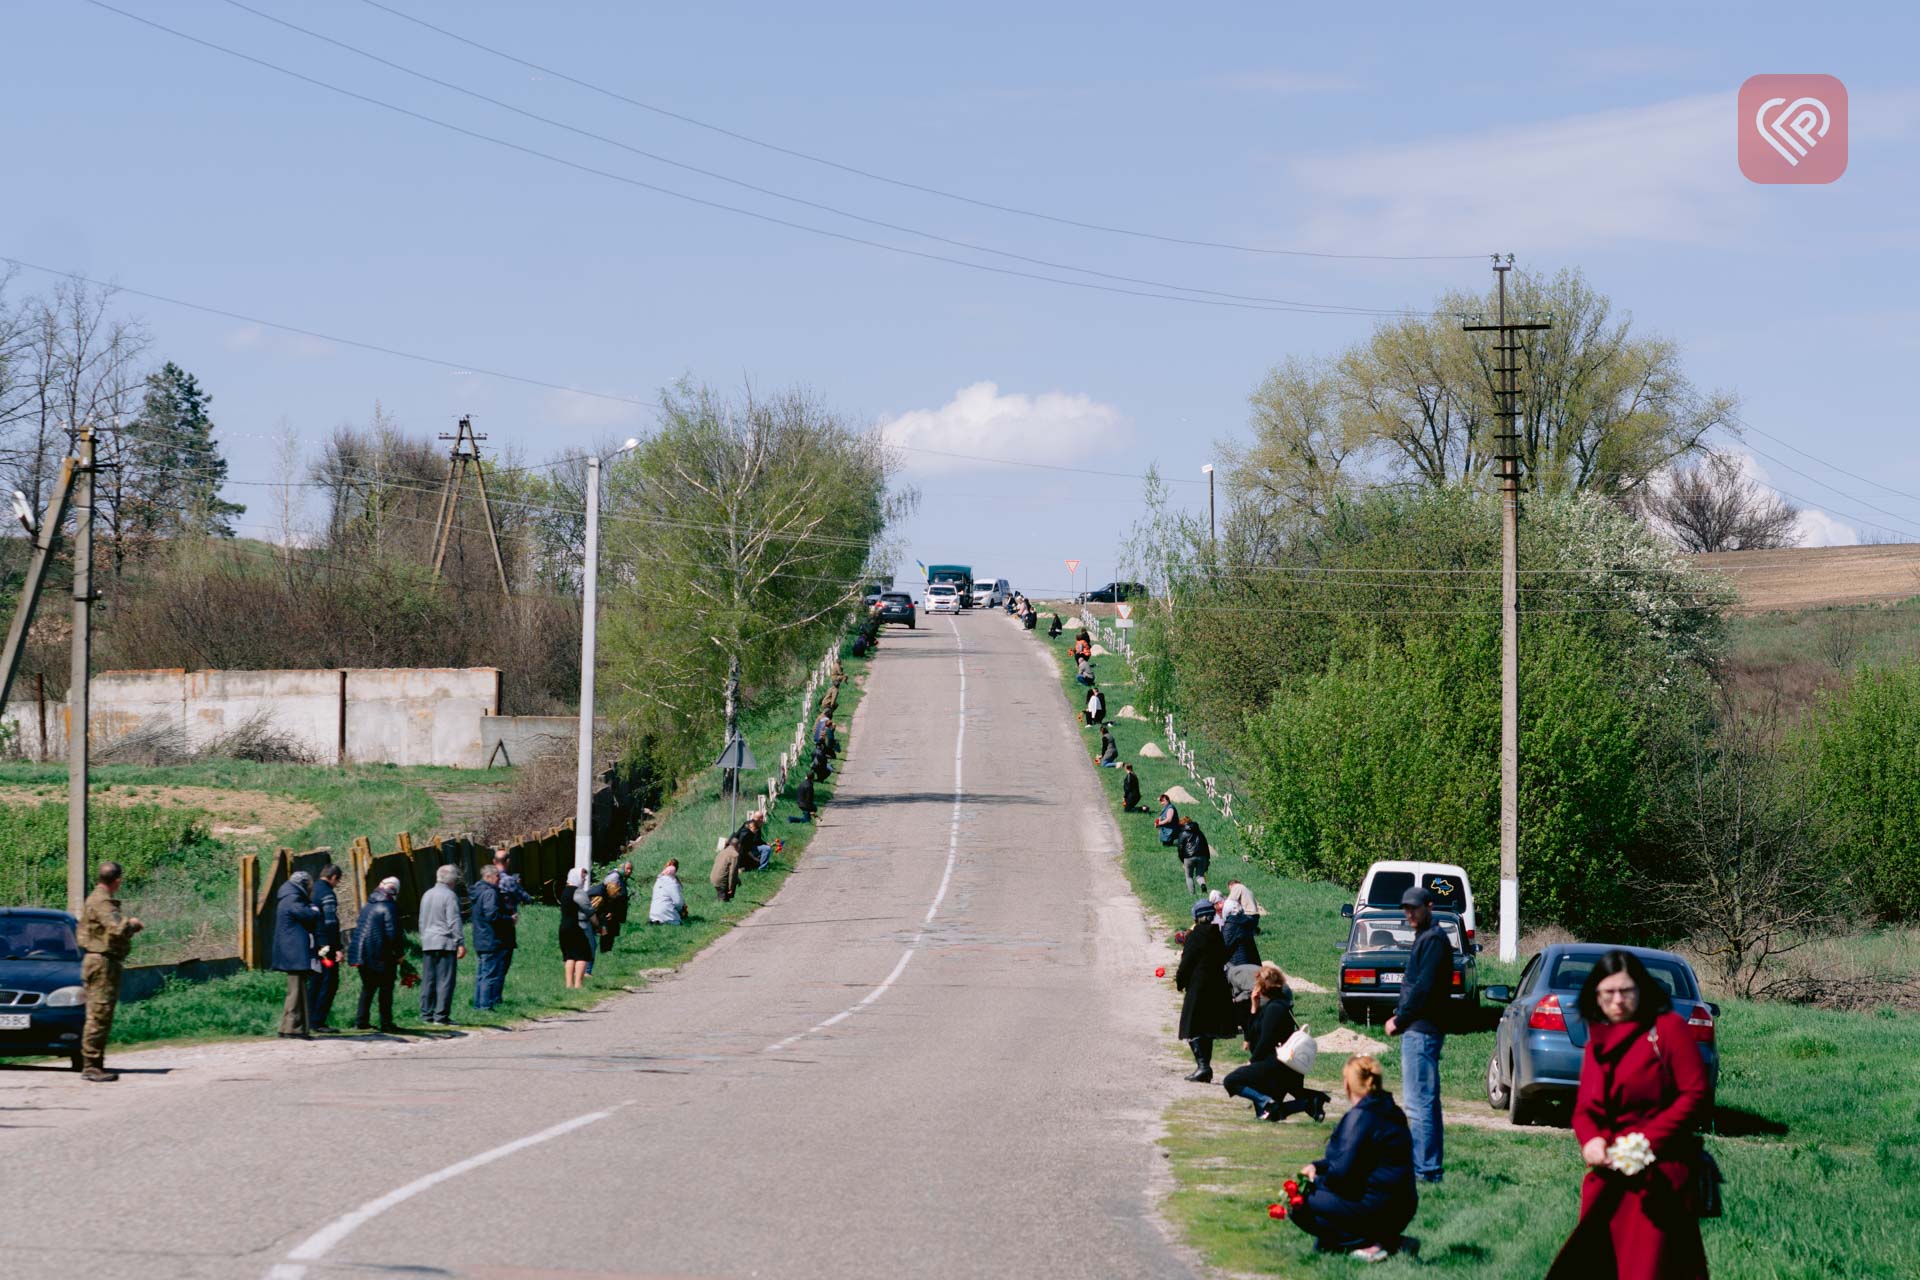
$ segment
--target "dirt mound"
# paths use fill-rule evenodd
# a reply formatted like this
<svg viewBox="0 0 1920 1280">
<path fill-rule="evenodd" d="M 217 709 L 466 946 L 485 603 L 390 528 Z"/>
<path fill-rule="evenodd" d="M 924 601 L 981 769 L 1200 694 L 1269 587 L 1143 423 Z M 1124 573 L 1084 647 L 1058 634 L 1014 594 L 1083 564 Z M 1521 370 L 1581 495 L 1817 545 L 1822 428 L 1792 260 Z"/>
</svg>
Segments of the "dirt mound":
<svg viewBox="0 0 1920 1280">
<path fill-rule="evenodd" d="M 91 804 L 125 806 L 145 805 L 202 811 L 210 815 L 210 833 L 219 837 L 282 837 L 307 826 L 320 816 L 320 811 L 311 804 L 270 793 L 192 786 L 122 784 L 95 788 L 91 793 Z M 63 801 L 67 795 L 65 783 L 0 786 L 0 805 L 24 806 Z"/>
</svg>

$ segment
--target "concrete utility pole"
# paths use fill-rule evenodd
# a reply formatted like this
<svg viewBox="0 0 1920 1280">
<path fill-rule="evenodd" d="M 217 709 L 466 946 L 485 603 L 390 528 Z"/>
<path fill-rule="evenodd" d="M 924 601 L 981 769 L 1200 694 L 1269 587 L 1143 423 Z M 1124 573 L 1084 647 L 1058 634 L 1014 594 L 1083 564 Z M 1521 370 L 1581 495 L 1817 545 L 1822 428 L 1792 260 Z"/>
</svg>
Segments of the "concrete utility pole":
<svg viewBox="0 0 1920 1280">
<path fill-rule="evenodd" d="M 75 531 L 73 577 L 73 630 L 69 695 L 69 766 L 68 911 L 78 916 L 88 893 L 89 707 L 92 532 L 95 486 L 95 443 L 90 426 L 79 431 L 75 472 Z"/>
<path fill-rule="evenodd" d="M 575 867 L 589 871 L 592 860 L 592 813 L 595 676 L 597 645 L 597 581 L 599 502 L 601 458 L 595 454 L 586 459 L 585 538 L 582 585 L 582 647 L 576 809 Z M 638 447 L 638 439 L 630 439 L 610 458 Z"/>
<path fill-rule="evenodd" d="M 1513 257 L 1494 254 L 1493 267 L 1496 276 L 1498 317 L 1496 324 L 1465 324 L 1465 332 L 1496 332 L 1497 415 L 1503 426 L 1496 438 L 1502 499 L 1502 643 L 1500 861 L 1500 930 L 1498 956 L 1505 963 L 1518 959 L 1518 886 L 1517 853 L 1519 673 L 1518 669 L 1517 540 L 1522 452 L 1519 433 L 1518 332 L 1550 328 L 1548 321 L 1508 322 L 1506 300 L 1506 273 L 1512 269 Z"/>
<path fill-rule="evenodd" d="M 1207 478 L 1209 494 L 1209 515 L 1210 547 L 1217 548 L 1217 528 L 1215 518 L 1215 467 L 1210 463 L 1203 465 L 1202 470 Z"/>
</svg>

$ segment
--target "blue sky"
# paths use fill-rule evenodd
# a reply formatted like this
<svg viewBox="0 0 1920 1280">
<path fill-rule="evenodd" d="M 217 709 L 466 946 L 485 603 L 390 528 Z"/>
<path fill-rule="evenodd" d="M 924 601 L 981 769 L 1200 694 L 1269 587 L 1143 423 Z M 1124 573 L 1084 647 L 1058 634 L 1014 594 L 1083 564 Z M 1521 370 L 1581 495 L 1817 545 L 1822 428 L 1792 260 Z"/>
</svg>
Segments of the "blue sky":
<svg viewBox="0 0 1920 1280">
<path fill-rule="evenodd" d="M 382 0 L 437 24 L 668 110 L 902 179 L 1072 219 L 1269 248 L 1400 255 L 1510 252 L 1540 271 L 1577 264 L 1644 328 L 1680 342 L 1696 381 L 1741 394 L 1746 420 L 1822 461 L 1755 436 L 1762 475 L 1835 513 L 1808 523 L 1813 537 L 1847 541 L 1871 519 L 1920 541 L 1920 504 L 1827 467 L 1920 495 L 1909 371 L 1919 352 L 1920 191 L 1920 18 L 1910 6 L 1620 5 L 1537 7 L 1530 18 L 1431 8 L 1337 14 L 1247 4 L 1201 13 L 1145 5 L 963 6 L 500 4 Z M 8 7 L 0 254 L 348 338 L 642 401 L 683 373 L 727 386 L 806 384 L 832 406 L 923 446 L 1136 475 L 1153 461 L 1200 507 L 1214 441 L 1244 431 L 1247 394 L 1277 359 L 1333 351 L 1366 335 L 1368 318 L 1194 305 L 1058 286 L 884 252 L 699 206 L 448 132 L 184 42 L 78 0 L 22 0 Z M 1484 285 L 1485 261 L 1338 261 L 1176 246 L 1004 214 L 857 178 L 642 111 L 474 50 L 354 0 L 319 6 L 246 0 L 255 7 L 512 104 L 680 161 L 880 220 L 1054 262 L 1221 292 L 1367 307 L 1422 305 L 1443 288 Z M 169 357 L 209 387 L 235 478 L 271 480 L 282 420 L 309 442 L 382 404 L 407 427 L 435 432 L 467 412 L 492 441 L 530 454 L 644 430 L 645 409 L 498 381 L 129 298 Z M 910 476 L 924 497 L 908 533 L 909 559 L 966 560 L 1039 590 L 1063 586 L 1068 556 L 1102 582 L 1140 505 L 1137 481 L 913 455 Z M 376 98 L 642 182 L 924 252 L 1059 275 L 745 192 L 427 85 L 216 0 L 114 1 L 157 21 Z M 1850 171 L 1827 187 L 1754 186 L 1735 167 L 1735 92 L 1752 73 L 1828 72 L 1849 87 Z M 269 520 L 266 492 L 240 490 L 252 520 Z"/>
</svg>

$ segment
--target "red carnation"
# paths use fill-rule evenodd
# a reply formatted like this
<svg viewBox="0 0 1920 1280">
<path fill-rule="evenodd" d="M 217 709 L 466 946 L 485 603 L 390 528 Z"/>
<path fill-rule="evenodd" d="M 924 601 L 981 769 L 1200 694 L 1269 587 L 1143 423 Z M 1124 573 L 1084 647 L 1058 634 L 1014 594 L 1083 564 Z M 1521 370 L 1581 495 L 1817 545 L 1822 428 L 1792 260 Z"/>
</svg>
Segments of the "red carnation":
<svg viewBox="0 0 1920 1280">
<path fill-rule="evenodd" d="M 1157 978 L 1164 978 L 1166 971 L 1164 967 L 1157 967 L 1154 971 L 1154 976 Z"/>
<path fill-rule="evenodd" d="M 1283 1191 L 1290 1196 L 1297 1194 L 1299 1191 L 1299 1184 L 1296 1180 L 1288 1179 L 1283 1184 Z"/>
<path fill-rule="evenodd" d="M 1286 1218 L 1287 1214 L 1287 1208 L 1283 1205 L 1276 1203 L 1269 1205 L 1267 1211 L 1270 1218 L 1276 1220 L 1282 1220 Z"/>
</svg>

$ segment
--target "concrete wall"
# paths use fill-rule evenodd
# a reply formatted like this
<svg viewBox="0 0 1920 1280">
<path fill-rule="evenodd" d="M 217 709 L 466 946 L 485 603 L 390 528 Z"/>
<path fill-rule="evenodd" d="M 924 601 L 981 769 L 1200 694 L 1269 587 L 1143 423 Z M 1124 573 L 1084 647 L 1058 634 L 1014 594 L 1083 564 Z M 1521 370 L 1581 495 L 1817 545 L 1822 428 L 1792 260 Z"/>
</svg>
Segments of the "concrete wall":
<svg viewBox="0 0 1920 1280">
<path fill-rule="evenodd" d="M 523 765 L 549 755 L 574 753 L 577 749 L 578 716 L 526 716 L 510 717 L 488 716 L 481 719 L 481 733 L 485 762 L 489 765 Z"/>
<path fill-rule="evenodd" d="M 329 669 L 282 671 L 207 671 L 155 670 L 100 673 L 92 682 L 91 738 L 95 748 L 155 721 L 177 727 L 199 748 L 261 715 L 277 730 L 293 736 L 317 762 L 340 761 L 343 716 L 347 762 L 484 767 L 488 755 L 481 722 L 499 709 L 500 673 L 494 668 L 430 669 Z M 17 751 L 32 759 L 39 751 L 38 713 L 35 701 L 14 699 L 3 714 L 16 730 Z M 67 748 L 67 709 L 64 702 L 47 706 L 48 755 L 63 758 Z"/>
</svg>

